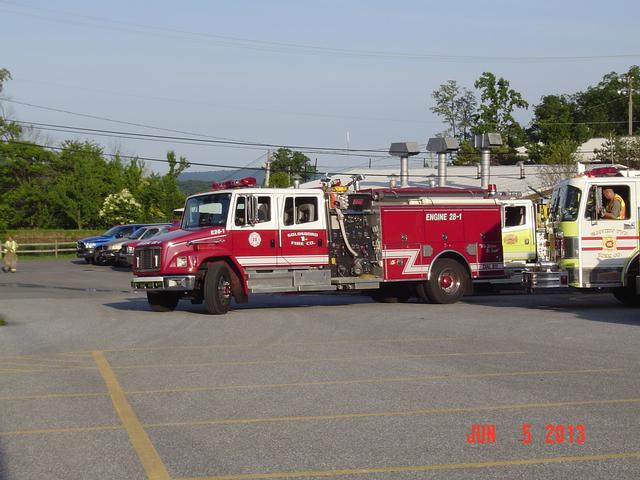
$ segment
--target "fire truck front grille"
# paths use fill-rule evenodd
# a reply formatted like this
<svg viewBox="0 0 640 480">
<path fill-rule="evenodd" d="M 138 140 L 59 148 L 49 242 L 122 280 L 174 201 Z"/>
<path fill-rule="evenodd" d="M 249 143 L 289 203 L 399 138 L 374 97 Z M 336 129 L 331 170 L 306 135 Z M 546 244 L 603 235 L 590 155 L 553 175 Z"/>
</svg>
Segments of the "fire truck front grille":
<svg viewBox="0 0 640 480">
<path fill-rule="evenodd" d="M 160 270 L 161 252 L 161 247 L 140 247 L 135 249 L 135 265 L 137 270 L 147 272 L 158 271 Z"/>
</svg>

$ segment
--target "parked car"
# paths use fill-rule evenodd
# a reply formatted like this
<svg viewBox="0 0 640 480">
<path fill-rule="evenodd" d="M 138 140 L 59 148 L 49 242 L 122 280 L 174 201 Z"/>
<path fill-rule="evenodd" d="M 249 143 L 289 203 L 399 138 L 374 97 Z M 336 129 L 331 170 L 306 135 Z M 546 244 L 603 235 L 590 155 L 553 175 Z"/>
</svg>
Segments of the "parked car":
<svg viewBox="0 0 640 480">
<path fill-rule="evenodd" d="M 97 236 L 88 237 L 78 240 L 76 248 L 76 256 L 79 258 L 84 258 L 87 263 L 95 263 L 95 249 L 114 239 L 126 237 L 145 224 L 129 224 L 127 225 L 118 225 L 113 227 L 102 234 Z"/>
<path fill-rule="evenodd" d="M 160 225 L 152 225 L 144 228 L 144 232 L 136 239 L 130 240 L 122 244 L 120 248 L 115 254 L 115 261 L 116 265 L 125 266 L 131 266 L 133 262 L 134 250 L 136 245 L 140 242 L 167 232 L 171 229 L 172 225 L 170 224 L 162 224 Z"/>
<path fill-rule="evenodd" d="M 137 229 L 131 234 L 125 237 L 117 238 L 107 242 L 95 248 L 94 255 L 95 263 L 99 265 L 114 264 L 118 262 L 118 255 L 123 244 L 135 240 L 141 240 L 143 237 L 148 238 L 156 234 L 161 227 L 165 227 L 171 224 L 147 224 L 149 225 L 144 225 Z"/>
</svg>

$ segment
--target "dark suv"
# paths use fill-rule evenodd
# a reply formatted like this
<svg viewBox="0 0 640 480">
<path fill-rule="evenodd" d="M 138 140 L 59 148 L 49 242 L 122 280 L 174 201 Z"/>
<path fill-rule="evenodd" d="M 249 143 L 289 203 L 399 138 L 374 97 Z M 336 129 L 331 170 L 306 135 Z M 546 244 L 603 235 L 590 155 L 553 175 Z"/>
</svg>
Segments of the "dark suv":
<svg viewBox="0 0 640 480">
<path fill-rule="evenodd" d="M 97 246 L 101 246 L 110 241 L 115 239 L 129 236 L 136 230 L 146 224 L 129 224 L 115 226 L 99 236 L 88 237 L 81 239 L 77 242 L 76 253 L 77 257 L 84 258 L 87 263 L 95 263 L 94 253 Z"/>
</svg>

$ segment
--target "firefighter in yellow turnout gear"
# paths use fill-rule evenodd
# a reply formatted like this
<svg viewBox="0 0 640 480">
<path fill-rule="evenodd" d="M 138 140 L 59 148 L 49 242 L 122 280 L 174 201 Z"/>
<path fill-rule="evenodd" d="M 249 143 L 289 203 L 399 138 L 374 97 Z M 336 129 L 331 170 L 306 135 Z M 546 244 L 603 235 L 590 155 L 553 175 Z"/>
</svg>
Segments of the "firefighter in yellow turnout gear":
<svg viewBox="0 0 640 480">
<path fill-rule="evenodd" d="M 603 195 L 607 202 L 605 208 L 601 213 L 601 218 L 610 219 L 622 220 L 626 218 L 626 206 L 622 197 L 614 192 L 612 188 L 607 187 L 603 189 Z"/>
<path fill-rule="evenodd" d="M 13 238 L 12 236 L 8 236 L 7 241 L 2 245 L 5 254 L 4 259 L 4 265 L 1 269 L 5 272 L 15 273 L 17 268 L 17 254 L 16 254 L 18 246 L 17 242 Z"/>
</svg>

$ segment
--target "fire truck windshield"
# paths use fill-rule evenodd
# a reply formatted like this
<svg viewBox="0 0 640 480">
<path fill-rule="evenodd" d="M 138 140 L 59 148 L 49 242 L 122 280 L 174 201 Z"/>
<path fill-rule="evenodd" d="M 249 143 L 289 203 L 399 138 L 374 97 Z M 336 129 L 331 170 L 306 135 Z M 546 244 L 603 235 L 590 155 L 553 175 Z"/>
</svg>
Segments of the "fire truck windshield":
<svg viewBox="0 0 640 480">
<path fill-rule="evenodd" d="M 563 185 L 558 191 L 554 192 L 552 203 L 552 215 L 556 221 L 564 222 L 577 220 L 582 194 L 581 189 L 570 185 Z"/>
<path fill-rule="evenodd" d="M 231 193 L 216 193 L 214 194 L 202 195 L 188 199 L 186 204 L 181 227 L 185 229 L 201 227 L 218 226 L 225 226 L 229 210 Z"/>
</svg>

